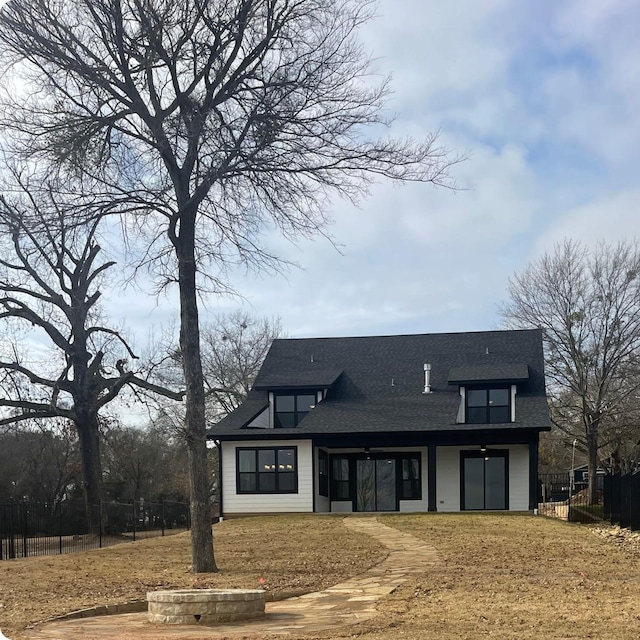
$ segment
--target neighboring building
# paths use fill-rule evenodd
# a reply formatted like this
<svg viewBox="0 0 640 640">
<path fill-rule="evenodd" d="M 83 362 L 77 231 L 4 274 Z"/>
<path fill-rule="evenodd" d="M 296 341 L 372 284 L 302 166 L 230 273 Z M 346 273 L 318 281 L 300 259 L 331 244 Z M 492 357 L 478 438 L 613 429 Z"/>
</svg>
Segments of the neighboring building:
<svg viewBox="0 0 640 640">
<path fill-rule="evenodd" d="M 551 429 L 545 388 L 541 331 L 535 330 L 387 336 L 275 340 L 244 404 L 209 430 L 209 438 L 219 442 L 221 470 L 221 515 L 293 512 L 529 510 L 537 506 L 538 432 Z"/>
<path fill-rule="evenodd" d="M 574 482 L 574 492 L 588 489 L 589 479 L 588 464 L 584 464 L 574 468 L 572 471 Z M 606 473 L 605 469 L 601 467 L 597 467 L 596 472 L 596 491 L 603 491 L 604 479 Z"/>
</svg>

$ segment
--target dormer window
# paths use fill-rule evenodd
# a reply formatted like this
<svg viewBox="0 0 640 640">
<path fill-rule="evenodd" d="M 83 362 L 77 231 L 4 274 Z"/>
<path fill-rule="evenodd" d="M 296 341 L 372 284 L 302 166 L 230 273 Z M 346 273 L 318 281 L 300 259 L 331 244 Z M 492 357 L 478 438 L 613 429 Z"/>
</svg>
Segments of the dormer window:
<svg viewBox="0 0 640 640">
<path fill-rule="evenodd" d="M 316 404 L 316 395 L 313 393 L 306 392 L 304 393 L 283 393 L 274 395 L 275 413 L 275 428 L 292 428 L 297 426 L 300 422 Z"/>
<path fill-rule="evenodd" d="M 466 388 L 466 423 L 477 424 L 506 423 L 511 422 L 510 389 L 505 387 L 499 388 Z"/>
</svg>

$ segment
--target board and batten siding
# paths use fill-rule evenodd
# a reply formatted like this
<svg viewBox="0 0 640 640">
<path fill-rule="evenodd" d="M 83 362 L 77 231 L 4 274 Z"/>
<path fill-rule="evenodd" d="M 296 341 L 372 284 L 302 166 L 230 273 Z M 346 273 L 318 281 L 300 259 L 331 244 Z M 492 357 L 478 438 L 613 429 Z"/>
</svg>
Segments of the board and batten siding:
<svg viewBox="0 0 640 640">
<path fill-rule="evenodd" d="M 229 442 L 222 442 L 222 475 L 224 479 L 222 490 L 224 515 L 252 513 L 278 513 L 313 512 L 313 481 L 312 444 L 310 440 L 277 440 L 269 441 L 261 440 L 259 441 Z M 237 494 L 236 489 L 236 448 L 263 448 L 297 447 L 298 485 L 298 492 L 281 494 Z"/>
<path fill-rule="evenodd" d="M 460 511 L 460 450 L 477 450 L 478 446 L 466 446 L 462 447 L 449 446 L 436 448 L 436 504 L 438 512 L 453 512 Z M 509 511 L 525 511 L 529 509 L 529 447 L 525 444 L 520 445 L 492 445 L 491 449 L 509 450 L 509 489 Z"/>
</svg>

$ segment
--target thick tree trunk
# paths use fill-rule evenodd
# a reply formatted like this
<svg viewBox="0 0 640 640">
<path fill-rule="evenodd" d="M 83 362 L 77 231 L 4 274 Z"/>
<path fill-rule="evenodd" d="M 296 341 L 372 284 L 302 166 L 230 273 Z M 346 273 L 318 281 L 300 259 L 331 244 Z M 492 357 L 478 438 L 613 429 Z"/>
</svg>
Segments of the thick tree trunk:
<svg viewBox="0 0 640 640">
<path fill-rule="evenodd" d="M 100 506 L 103 495 L 102 474 L 98 421 L 96 415 L 79 415 L 76 424 L 80 447 L 81 455 L 83 485 L 87 515 L 91 532 L 99 533 L 100 525 Z"/>
<path fill-rule="evenodd" d="M 179 286 L 181 321 L 180 334 L 180 344 L 186 388 L 185 402 L 186 406 L 186 427 L 189 471 L 192 549 L 192 566 L 194 572 L 217 572 L 213 549 L 213 543 L 207 462 L 205 411 L 205 397 L 201 362 L 196 282 L 196 267 L 194 253 L 194 220 L 189 221 L 182 216 L 180 228 L 180 247 L 177 251 L 179 274 Z"/>
</svg>

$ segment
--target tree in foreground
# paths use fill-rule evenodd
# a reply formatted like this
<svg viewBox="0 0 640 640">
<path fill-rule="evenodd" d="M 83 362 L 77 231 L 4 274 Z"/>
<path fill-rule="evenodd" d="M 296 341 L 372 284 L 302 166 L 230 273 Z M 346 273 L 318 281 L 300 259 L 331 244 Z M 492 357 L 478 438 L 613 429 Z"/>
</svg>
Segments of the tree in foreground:
<svg viewBox="0 0 640 640">
<path fill-rule="evenodd" d="M 283 335 L 280 318 L 254 317 L 243 310 L 217 316 L 211 321 L 204 323 L 201 328 L 201 352 L 206 402 L 207 423 L 215 423 L 239 407 L 249 392 L 273 341 Z M 157 395 L 157 412 L 153 424 L 165 432 L 168 439 L 182 443 L 186 441 L 186 435 L 183 405 L 169 402 Z M 160 353 L 150 360 L 158 360 L 155 377 L 167 386 L 182 388 L 183 382 L 182 365 L 179 348 L 160 342 L 157 346 Z M 213 501 L 219 498 L 219 482 L 220 474 L 218 448 L 208 450 L 209 495 Z"/>
<path fill-rule="evenodd" d="M 511 279 L 509 283 L 509 302 L 502 308 L 502 315 L 510 328 L 542 327 L 544 336 L 547 381 L 554 425 L 578 441 L 578 446 L 587 454 L 589 477 L 589 501 L 596 503 L 596 473 L 600 450 L 604 450 L 615 459 L 631 441 L 631 450 L 638 441 L 637 422 L 639 406 L 637 400 L 640 381 L 640 249 L 636 243 L 601 244 L 592 252 L 576 242 L 567 240 Z"/>
<path fill-rule="evenodd" d="M 12 0 L 0 11 L 0 44 L 6 69 L 11 67 L 29 91 L 6 101 L 2 125 L 12 133 L 13 148 L 29 158 L 51 163 L 56 170 L 101 180 L 105 202 L 121 203 L 130 231 L 148 238 L 143 258 L 165 282 L 178 284 L 180 305 L 180 349 L 184 366 L 192 526 L 193 571 L 215 571 L 206 474 L 205 394 L 200 353 L 197 293 L 200 286 L 221 284 L 226 266 L 238 260 L 257 266 L 277 266 L 277 258 L 260 247 L 259 233 L 274 226 L 287 236 L 322 234 L 328 221 L 326 209 L 332 195 L 358 201 L 376 177 L 451 186 L 447 170 L 457 160 L 437 145 L 435 134 L 420 142 L 376 136 L 389 124 L 382 112 L 390 89 L 387 80 L 380 81 L 357 38 L 359 28 L 373 17 L 374 4 L 369 0 L 112 0 Z"/>
<path fill-rule="evenodd" d="M 104 323 L 99 304 L 101 281 L 114 263 L 100 260 L 100 247 L 97 241 L 99 221 L 77 227 L 71 223 L 68 211 L 53 200 L 9 202 L 6 198 L 0 198 L 0 318 L 8 336 L 10 327 L 17 333 L 15 339 L 5 339 L 0 357 L 0 425 L 51 419 L 62 419 L 75 425 L 78 435 L 84 492 L 89 516 L 102 497 L 102 469 L 100 455 L 100 414 L 127 386 L 181 400 L 182 394 L 157 385 L 127 368 L 127 361 L 136 357 L 121 333 Z M 39 357 L 22 349 L 30 341 L 34 348 L 45 351 Z"/>
</svg>

